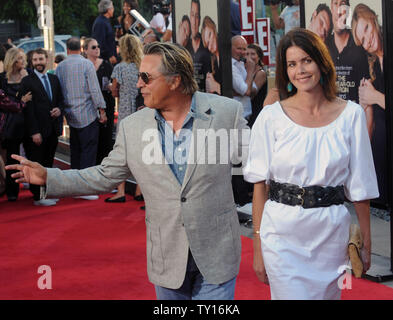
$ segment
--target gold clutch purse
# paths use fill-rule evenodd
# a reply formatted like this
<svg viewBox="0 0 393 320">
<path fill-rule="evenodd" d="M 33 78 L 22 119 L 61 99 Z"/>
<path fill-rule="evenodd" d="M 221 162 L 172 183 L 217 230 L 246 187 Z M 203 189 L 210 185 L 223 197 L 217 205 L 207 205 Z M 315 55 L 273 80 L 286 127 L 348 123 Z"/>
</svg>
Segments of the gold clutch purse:
<svg viewBox="0 0 393 320">
<path fill-rule="evenodd" d="M 363 242 L 359 226 L 356 224 L 351 224 L 350 229 L 350 234 L 348 246 L 348 253 L 352 267 L 352 268 L 355 278 L 361 278 L 363 273 L 363 262 L 361 256 L 361 249 L 363 246 Z"/>
</svg>

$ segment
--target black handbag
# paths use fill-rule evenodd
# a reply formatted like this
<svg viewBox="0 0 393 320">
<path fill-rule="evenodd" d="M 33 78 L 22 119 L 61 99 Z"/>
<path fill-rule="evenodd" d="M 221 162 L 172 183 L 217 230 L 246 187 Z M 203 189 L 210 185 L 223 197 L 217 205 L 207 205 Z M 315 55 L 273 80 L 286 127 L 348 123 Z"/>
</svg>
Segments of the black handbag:
<svg viewBox="0 0 393 320">
<path fill-rule="evenodd" d="M 3 140 L 7 140 L 22 141 L 24 136 L 24 114 L 22 113 L 7 113 L 6 116 L 5 122 L 2 129 L 1 136 Z"/>
<path fill-rule="evenodd" d="M 5 76 L 5 72 L 0 74 L 0 140 L 5 141 L 3 140 L 22 141 L 23 139 L 25 130 L 24 125 L 24 114 L 22 111 L 26 104 L 18 99 L 14 98 L 14 96 L 9 93 L 7 89 L 7 81 Z"/>
<path fill-rule="evenodd" d="M 23 102 L 16 102 L 9 98 L 6 94 L 1 88 L 0 91 L 0 111 L 8 113 L 17 113 L 21 112 L 25 105 Z"/>
</svg>

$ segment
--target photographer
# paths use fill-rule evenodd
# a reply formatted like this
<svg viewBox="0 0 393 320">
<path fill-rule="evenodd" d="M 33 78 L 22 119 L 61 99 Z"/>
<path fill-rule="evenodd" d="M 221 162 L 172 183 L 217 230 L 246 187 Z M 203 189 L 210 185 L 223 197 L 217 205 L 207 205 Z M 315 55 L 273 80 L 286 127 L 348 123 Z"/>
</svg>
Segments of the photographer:
<svg viewBox="0 0 393 320">
<path fill-rule="evenodd" d="M 299 0 L 287 0 L 283 1 L 277 0 L 270 0 L 270 6 L 272 13 L 273 22 L 276 29 L 284 29 L 286 34 L 291 29 L 296 27 L 300 27 L 300 17 Z M 278 12 L 278 7 L 282 1 L 283 2 L 286 3 L 286 6 L 279 16 Z"/>
<path fill-rule="evenodd" d="M 153 3 L 153 13 L 154 15 L 150 23 L 151 28 L 153 28 L 162 35 L 165 33 L 166 29 L 166 24 L 165 17 L 164 15 L 168 16 L 170 12 L 170 0 L 154 0 Z"/>
</svg>

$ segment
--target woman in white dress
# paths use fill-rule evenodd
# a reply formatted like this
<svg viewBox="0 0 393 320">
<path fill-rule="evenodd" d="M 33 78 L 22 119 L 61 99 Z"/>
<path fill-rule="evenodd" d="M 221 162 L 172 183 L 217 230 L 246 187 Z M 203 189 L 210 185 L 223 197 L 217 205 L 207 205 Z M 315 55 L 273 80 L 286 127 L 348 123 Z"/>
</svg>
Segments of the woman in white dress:
<svg viewBox="0 0 393 320">
<path fill-rule="evenodd" d="M 270 284 L 272 299 L 340 299 L 341 293 L 338 280 L 342 276 L 343 268 L 348 263 L 347 246 L 349 238 L 350 216 L 343 203 L 345 197 L 354 204 L 364 242 L 363 258 L 365 272 L 370 268 L 371 247 L 369 207 L 369 200 L 378 197 L 378 191 L 375 172 L 364 112 L 360 106 L 352 102 L 347 102 L 336 97 L 336 77 L 334 65 L 325 45 L 317 35 L 305 29 L 294 29 L 284 36 L 278 48 L 276 82 L 282 100 L 264 108 L 257 119 L 252 130 L 248 162 L 244 170 L 245 179 L 254 184 L 253 211 L 254 239 L 254 270 L 261 281 Z"/>
</svg>

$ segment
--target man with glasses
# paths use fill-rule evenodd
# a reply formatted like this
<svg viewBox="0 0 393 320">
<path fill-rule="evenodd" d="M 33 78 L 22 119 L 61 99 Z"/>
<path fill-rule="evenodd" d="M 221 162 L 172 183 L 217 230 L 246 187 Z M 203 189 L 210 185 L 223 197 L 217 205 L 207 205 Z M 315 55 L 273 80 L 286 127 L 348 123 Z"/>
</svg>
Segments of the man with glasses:
<svg viewBox="0 0 393 320">
<path fill-rule="evenodd" d="M 249 130 L 243 117 L 241 104 L 233 99 L 197 92 L 197 85 L 193 77 L 192 59 L 187 50 L 176 44 L 155 42 L 146 46 L 140 69 L 138 84 L 147 107 L 133 114 L 121 122 L 114 149 L 101 165 L 83 170 L 63 171 L 56 169 L 46 169 L 36 163 L 32 163 L 19 156 L 13 156 L 22 163 L 6 168 L 21 170 L 12 176 L 19 181 L 27 181 L 46 186 L 46 195 L 59 196 L 108 192 L 121 182 L 128 178 L 132 172 L 142 190 L 146 205 L 147 253 L 147 264 L 149 279 L 155 286 L 158 299 L 182 300 L 187 299 L 233 299 L 236 277 L 239 270 L 241 246 L 239 224 L 231 186 L 232 163 L 237 163 L 247 156 Z"/>
</svg>

